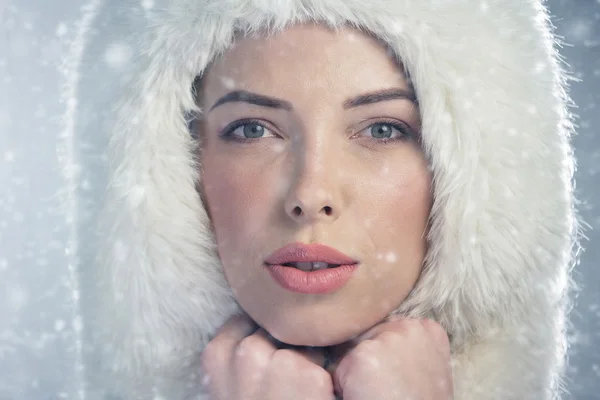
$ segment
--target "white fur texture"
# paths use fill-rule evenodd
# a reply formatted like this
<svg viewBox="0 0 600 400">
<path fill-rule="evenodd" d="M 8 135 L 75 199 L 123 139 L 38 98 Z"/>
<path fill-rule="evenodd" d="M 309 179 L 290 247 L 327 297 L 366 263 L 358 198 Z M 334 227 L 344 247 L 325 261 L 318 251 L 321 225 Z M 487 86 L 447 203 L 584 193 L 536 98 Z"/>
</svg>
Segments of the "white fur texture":
<svg viewBox="0 0 600 400">
<path fill-rule="evenodd" d="M 393 48 L 410 73 L 421 106 L 424 149 L 433 169 L 435 199 L 431 218 L 430 247 L 421 279 L 397 313 L 412 316 L 428 316 L 439 320 L 452 336 L 456 400 L 559 399 L 561 391 L 570 270 L 578 247 L 578 228 L 571 183 L 574 165 L 569 139 L 572 129 L 568 107 L 566 76 L 560 67 L 545 9 L 537 0 L 153 0 L 145 28 L 136 31 L 133 60 L 120 88 L 123 98 L 114 109 L 116 123 L 100 133 L 111 140 L 104 150 L 109 159 L 105 198 L 95 199 L 104 209 L 98 221 L 98 241 L 91 246 L 98 256 L 81 266 L 86 290 L 87 332 L 104 364 L 116 374 L 90 378 L 94 385 L 122 392 L 126 399 L 202 399 L 197 355 L 226 318 L 240 310 L 227 285 L 216 254 L 208 218 L 194 187 L 200 178 L 195 145 L 187 128 L 186 114 L 197 111 L 191 90 L 193 80 L 215 56 L 227 50 L 236 32 L 283 28 L 295 22 L 318 21 L 337 26 L 350 23 L 374 33 Z M 101 91 L 91 77 L 89 93 Z M 82 73 L 94 76 L 94 66 Z"/>
</svg>

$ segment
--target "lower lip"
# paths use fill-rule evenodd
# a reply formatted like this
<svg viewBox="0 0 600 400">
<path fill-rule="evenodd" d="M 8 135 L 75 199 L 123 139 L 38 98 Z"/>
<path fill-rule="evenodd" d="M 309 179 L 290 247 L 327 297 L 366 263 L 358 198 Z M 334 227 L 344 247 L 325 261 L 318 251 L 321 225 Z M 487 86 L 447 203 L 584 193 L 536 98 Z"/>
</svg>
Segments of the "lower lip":
<svg viewBox="0 0 600 400">
<path fill-rule="evenodd" d="M 341 265 L 337 267 L 313 271 L 304 271 L 293 267 L 289 267 L 281 265 L 267 265 L 270 274 L 279 285 L 288 290 L 299 293 L 310 294 L 325 294 L 334 292 L 342 287 L 348 282 L 358 265 Z"/>
</svg>

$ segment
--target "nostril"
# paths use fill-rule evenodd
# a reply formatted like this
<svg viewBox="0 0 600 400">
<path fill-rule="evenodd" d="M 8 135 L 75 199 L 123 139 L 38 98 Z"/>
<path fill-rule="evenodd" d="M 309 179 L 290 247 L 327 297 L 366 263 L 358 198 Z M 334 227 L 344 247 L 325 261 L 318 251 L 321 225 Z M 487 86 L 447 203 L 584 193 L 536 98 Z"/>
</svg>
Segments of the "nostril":
<svg viewBox="0 0 600 400">
<path fill-rule="evenodd" d="M 292 211 L 295 216 L 300 216 L 302 213 L 301 207 L 297 206 L 292 210 L 294 211 Z"/>
<path fill-rule="evenodd" d="M 327 216 L 331 216 L 332 212 L 332 208 L 329 206 L 325 206 L 324 209 L 325 213 Z"/>
</svg>

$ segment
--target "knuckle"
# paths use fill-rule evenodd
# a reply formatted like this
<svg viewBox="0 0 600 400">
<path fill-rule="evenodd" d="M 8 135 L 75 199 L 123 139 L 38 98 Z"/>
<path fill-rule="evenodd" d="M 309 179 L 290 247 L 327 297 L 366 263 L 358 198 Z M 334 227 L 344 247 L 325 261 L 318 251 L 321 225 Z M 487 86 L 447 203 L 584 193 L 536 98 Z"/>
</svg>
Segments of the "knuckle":
<svg viewBox="0 0 600 400">
<path fill-rule="evenodd" d="M 257 339 L 253 336 L 249 336 L 244 338 L 238 343 L 236 347 L 235 354 L 236 358 L 242 357 L 253 353 L 257 346 Z"/>
<path fill-rule="evenodd" d="M 310 392 L 326 390 L 333 387 L 330 373 L 302 356 L 295 351 L 290 349 L 280 349 L 273 354 L 269 368 L 269 373 L 272 379 L 283 380 L 292 383 L 298 387 Z"/>
<path fill-rule="evenodd" d="M 263 367 L 268 364 L 269 355 L 268 352 L 263 349 L 261 339 L 254 336 L 248 336 L 239 342 L 238 346 L 236 347 L 234 356 L 237 363 L 243 362 L 244 363 L 248 363 L 256 367 Z"/>
<path fill-rule="evenodd" d="M 216 341 L 212 341 L 207 344 L 202 352 L 200 359 L 202 366 L 208 369 L 213 368 L 220 364 L 226 357 L 224 350 Z"/>
<path fill-rule="evenodd" d="M 295 354 L 293 350 L 287 349 L 278 349 L 273 355 L 271 359 L 271 367 L 277 370 L 292 369 L 298 368 L 299 363 L 299 357 Z"/>
<path fill-rule="evenodd" d="M 407 319 L 399 330 L 409 337 L 413 338 L 416 336 L 420 337 L 424 335 L 424 330 L 427 331 L 427 327 L 424 323 L 425 320 L 421 319 Z"/>
<path fill-rule="evenodd" d="M 330 376 L 328 372 L 319 366 L 310 362 L 306 360 L 300 360 L 298 363 L 296 368 L 292 371 L 299 380 L 309 385 L 320 385 L 325 384 L 327 380 Z"/>
<path fill-rule="evenodd" d="M 361 344 L 354 349 L 357 350 L 352 352 L 356 357 L 361 358 L 368 356 L 369 354 L 376 353 L 380 347 L 378 340 L 372 339 L 374 340 L 366 340 L 360 343 Z"/>
<path fill-rule="evenodd" d="M 411 319 L 402 319 L 400 320 L 396 320 L 392 322 L 389 323 L 389 329 L 385 330 L 387 331 L 391 331 L 401 333 L 408 332 L 414 329 L 419 326 L 419 325 L 418 321 L 415 321 Z"/>
<path fill-rule="evenodd" d="M 348 368 L 364 370 L 370 370 L 371 368 L 379 366 L 378 359 L 381 353 L 381 346 L 379 342 L 374 340 L 369 340 L 363 342 L 349 353 L 347 357 L 346 367 Z"/>
<path fill-rule="evenodd" d="M 408 330 L 415 331 L 420 331 L 423 327 L 423 323 L 424 319 L 420 319 L 412 318 L 404 321 L 404 328 Z"/>
<path fill-rule="evenodd" d="M 421 323 L 424 328 L 428 329 L 432 329 L 437 325 L 439 325 L 434 320 L 427 318 L 423 318 L 425 319 L 420 320 Z"/>
<path fill-rule="evenodd" d="M 404 339 L 404 335 L 403 331 L 395 330 L 387 330 L 389 331 L 381 332 L 380 337 L 381 341 L 388 343 L 394 343 Z"/>
<path fill-rule="evenodd" d="M 444 341 L 449 341 L 448 336 L 446 331 L 441 324 L 433 320 L 427 319 L 428 320 L 424 320 L 423 325 L 428 332 L 438 338 Z"/>
<path fill-rule="evenodd" d="M 333 384 L 330 373 L 322 369 L 315 366 L 310 372 L 311 373 L 307 375 L 308 379 L 307 385 L 314 385 L 315 389 L 319 390 L 323 390 L 330 393 L 333 388 Z"/>
</svg>

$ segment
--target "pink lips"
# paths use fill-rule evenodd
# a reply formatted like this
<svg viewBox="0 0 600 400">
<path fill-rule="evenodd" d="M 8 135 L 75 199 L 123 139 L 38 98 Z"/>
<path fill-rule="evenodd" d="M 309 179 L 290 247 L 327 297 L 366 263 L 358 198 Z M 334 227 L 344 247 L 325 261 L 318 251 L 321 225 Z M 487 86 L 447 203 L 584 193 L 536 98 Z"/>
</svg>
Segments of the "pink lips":
<svg viewBox="0 0 600 400">
<path fill-rule="evenodd" d="M 265 263 L 271 276 L 281 287 L 294 292 L 308 294 L 324 294 L 333 292 L 344 286 L 350 279 L 358 266 L 358 261 L 332 248 L 318 244 L 305 245 L 298 243 L 294 243 L 281 248 L 268 257 Z M 293 267 L 282 265 L 296 262 L 320 262 L 337 265 L 336 267 L 310 271 L 304 271 Z"/>
<path fill-rule="evenodd" d="M 306 245 L 299 243 L 293 243 L 279 249 L 269 256 L 265 261 L 269 265 L 279 265 L 294 262 L 325 262 L 329 264 L 344 265 L 351 265 L 358 264 L 358 261 L 330 247 L 319 244 Z"/>
</svg>

